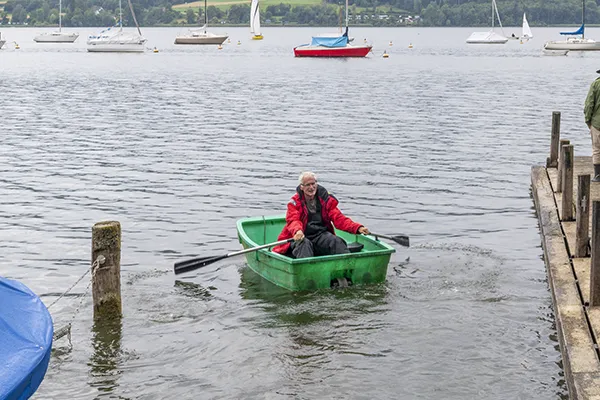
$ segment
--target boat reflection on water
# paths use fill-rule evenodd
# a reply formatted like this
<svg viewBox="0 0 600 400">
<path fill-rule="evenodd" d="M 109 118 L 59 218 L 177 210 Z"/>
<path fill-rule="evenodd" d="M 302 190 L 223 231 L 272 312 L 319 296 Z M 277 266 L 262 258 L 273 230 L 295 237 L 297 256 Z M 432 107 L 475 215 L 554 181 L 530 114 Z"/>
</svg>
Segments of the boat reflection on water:
<svg viewBox="0 0 600 400">
<path fill-rule="evenodd" d="M 343 321 L 350 322 L 355 319 L 361 319 L 361 315 L 370 314 L 381 308 L 387 308 L 389 289 L 386 282 L 375 284 L 333 289 L 321 289 L 313 291 L 299 291 L 293 292 L 280 287 L 270 282 L 254 272 L 248 266 L 239 269 L 240 275 L 240 296 L 246 300 L 258 300 L 254 305 L 263 309 L 266 313 L 264 322 L 271 321 L 273 326 L 284 325 L 305 325 L 325 321 Z"/>
</svg>

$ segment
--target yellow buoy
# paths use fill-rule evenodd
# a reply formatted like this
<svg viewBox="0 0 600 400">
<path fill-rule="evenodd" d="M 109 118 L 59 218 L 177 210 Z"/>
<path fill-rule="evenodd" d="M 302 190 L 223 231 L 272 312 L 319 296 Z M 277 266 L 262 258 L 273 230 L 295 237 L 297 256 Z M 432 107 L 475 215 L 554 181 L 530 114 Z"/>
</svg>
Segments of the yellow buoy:
<svg viewBox="0 0 600 400">
<path fill-rule="evenodd" d="M 218 49 L 221 50 L 222 49 L 222 45 L 218 45 Z"/>
<path fill-rule="evenodd" d="M 155 46 L 153 50 L 154 53 L 158 53 L 159 51 Z"/>
<path fill-rule="evenodd" d="M 389 43 L 389 46 L 392 46 L 393 45 L 391 40 Z"/>
<path fill-rule="evenodd" d="M 15 45 L 15 49 L 20 49 L 20 47 L 16 42 Z"/>
<path fill-rule="evenodd" d="M 241 41 L 238 40 L 237 45 L 241 45 Z"/>
<path fill-rule="evenodd" d="M 365 38 L 363 42 L 363 43 L 367 43 L 367 39 Z"/>
<path fill-rule="evenodd" d="M 389 58 L 389 54 L 384 50 L 383 57 L 384 58 Z"/>
<path fill-rule="evenodd" d="M 228 43 L 231 43 L 231 41 L 232 40 L 228 39 Z"/>
<path fill-rule="evenodd" d="M 408 48 L 413 48 L 412 42 L 411 44 L 410 42 Z"/>
</svg>

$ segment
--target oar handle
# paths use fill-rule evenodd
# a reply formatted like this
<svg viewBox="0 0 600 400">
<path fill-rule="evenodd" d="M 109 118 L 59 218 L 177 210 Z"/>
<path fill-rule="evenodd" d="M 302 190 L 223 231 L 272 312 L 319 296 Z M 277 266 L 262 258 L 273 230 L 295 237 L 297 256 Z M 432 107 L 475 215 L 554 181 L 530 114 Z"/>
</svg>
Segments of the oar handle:
<svg viewBox="0 0 600 400">
<path fill-rule="evenodd" d="M 267 244 L 242 250 L 240 251 L 234 252 L 227 254 L 227 257 L 230 257 L 245 254 L 251 252 L 257 251 L 263 249 L 280 245 L 291 242 L 295 239 L 291 238 Z"/>
<path fill-rule="evenodd" d="M 370 235 L 373 236 L 380 237 L 391 240 L 394 240 L 394 238 L 390 236 L 376 233 L 371 232 Z"/>
</svg>

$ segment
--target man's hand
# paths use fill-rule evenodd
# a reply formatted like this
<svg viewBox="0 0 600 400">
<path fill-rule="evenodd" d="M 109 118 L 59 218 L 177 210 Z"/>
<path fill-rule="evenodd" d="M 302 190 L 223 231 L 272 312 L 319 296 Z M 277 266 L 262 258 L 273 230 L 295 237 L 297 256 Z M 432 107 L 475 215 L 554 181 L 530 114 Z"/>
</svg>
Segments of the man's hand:
<svg viewBox="0 0 600 400">
<path fill-rule="evenodd" d="M 359 228 L 358 232 L 361 234 L 366 235 L 370 234 L 370 233 L 369 229 L 363 226 Z"/>
<path fill-rule="evenodd" d="M 293 237 L 293 239 L 297 242 L 301 242 L 304 238 L 305 237 L 303 232 L 302 230 L 298 230 Z"/>
</svg>

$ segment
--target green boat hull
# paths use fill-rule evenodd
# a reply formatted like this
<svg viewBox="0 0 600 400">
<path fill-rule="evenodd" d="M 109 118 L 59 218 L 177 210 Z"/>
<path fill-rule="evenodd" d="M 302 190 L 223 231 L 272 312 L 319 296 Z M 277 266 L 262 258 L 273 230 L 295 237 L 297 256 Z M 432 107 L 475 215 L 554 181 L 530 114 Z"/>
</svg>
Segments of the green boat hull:
<svg viewBox="0 0 600 400">
<path fill-rule="evenodd" d="M 264 249 L 246 254 L 246 260 L 251 269 L 264 278 L 279 286 L 292 291 L 311 290 L 329 288 L 341 278 L 353 285 L 358 285 L 381 282 L 385 281 L 391 254 L 395 252 L 394 248 L 387 244 L 368 236 L 353 234 L 336 230 L 336 234 L 342 238 L 348 243 L 357 242 L 364 246 L 360 251 L 355 253 L 295 259 Z M 285 224 L 285 216 L 269 216 L 248 218 L 237 221 L 238 238 L 244 248 L 249 248 L 276 241 Z"/>
</svg>

